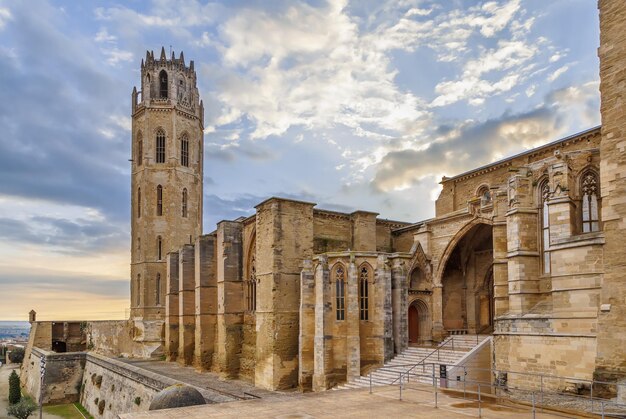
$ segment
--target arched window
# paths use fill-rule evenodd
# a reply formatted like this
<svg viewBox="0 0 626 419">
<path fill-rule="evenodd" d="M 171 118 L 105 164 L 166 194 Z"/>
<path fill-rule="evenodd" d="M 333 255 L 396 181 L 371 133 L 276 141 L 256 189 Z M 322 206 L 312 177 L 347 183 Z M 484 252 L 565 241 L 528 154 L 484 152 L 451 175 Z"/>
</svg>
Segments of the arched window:
<svg viewBox="0 0 626 419">
<path fill-rule="evenodd" d="M 360 269 L 359 284 L 359 292 L 360 320 L 368 320 L 369 316 L 369 290 L 368 286 L 369 282 L 369 272 L 368 267 L 364 266 Z"/>
<path fill-rule="evenodd" d="M 161 236 L 158 236 L 157 239 L 157 260 L 162 260 L 162 240 Z"/>
<path fill-rule="evenodd" d="M 187 190 L 188 189 L 184 188 L 182 194 L 182 217 L 185 217 L 185 219 L 188 215 L 188 195 Z"/>
<path fill-rule="evenodd" d="M 338 264 L 335 270 L 336 292 L 336 320 L 345 320 L 345 270 L 342 264 Z"/>
<path fill-rule="evenodd" d="M 141 298 L 140 300 L 141 294 L 141 274 L 139 274 L 137 275 L 137 279 L 136 298 L 136 306 L 140 306 Z"/>
<path fill-rule="evenodd" d="M 156 134 L 156 154 L 155 158 L 157 163 L 165 163 L 165 149 L 166 143 L 165 132 L 161 129 L 159 129 Z"/>
<path fill-rule="evenodd" d="M 137 138 L 137 146 L 136 159 L 136 163 L 139 167 L 140 166 L 142 165 L 143 157 L 143 143 L 142 134 L 143 133 L 139 132 Z"/>
<path fill-rule="evenodd" d="M 548 203 L 549 193 L 549 185 L 547 179 L 540 184 L 539 192 L 540 190 L 541 216 L 541 230 L 542 234 L 541 241 L 542 261 L 544 274 L 550 274 L 550 264 L 551 262 L 549 249 L 550 241 L 550 227 Z"/>
<path fill-rule="evenodd" d="M 162 69 L 159 75 L 160 97 L 160 98 L 164 98 L 167 99 L 168 97 L 168 75 L 166 71 Z"/>
<path fill-rule="evenodd" d="M 138 188 L 137 193 L 137 218 L 141 218 L 141 188 Z"/>
<path fill-rule="evenodd" d="M 481 205 L 486 205 L 490 203 L 491 201 L 491 194 L 488 186 L 484 185 L 479 188 L 477 192 L 477 196 L 481 199 Z"/>
<path fill-rule="evenodd" d="M 160 297 L 161 293 L 161 277 L 160 273 L 156 273 L 155 288 L 155 302 L 157 306 L 161 305 Z"/>
<path fill-rule="evenodd" d="M 158 185 L 157 188 L 157 209 L 156 207 L 157 212 L 157 216 L 162 216 L 163 212 L 163 189 L 161 185 Z"/>
<path fill-rule="evenodd" d="M 181 139 L 181 165 L 187 167 L 189 166 L 189 142 L 188 138 L 186 134 L 185 133 Z"/>
<path fill-rule="evenodd" d="M 581 180 L 582 212 L 582 229 L 583 233 L 599 231 L 599 202 L 598 198 L 599 186 L 598 178 L 596 173 L 592 171 L 587 171 L 582 175 Z"/>
</svg>

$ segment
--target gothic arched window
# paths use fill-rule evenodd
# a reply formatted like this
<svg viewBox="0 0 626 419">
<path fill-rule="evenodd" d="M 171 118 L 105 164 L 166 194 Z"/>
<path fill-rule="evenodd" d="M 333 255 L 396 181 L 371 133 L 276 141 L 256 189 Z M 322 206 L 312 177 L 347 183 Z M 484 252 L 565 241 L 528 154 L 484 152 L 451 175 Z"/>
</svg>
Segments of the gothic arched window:
<svg viewBox="0 0 626 419">
<path fill-rule="evenodd" d="M 548 181 L 546 180 L 541 183 L 539 188 L 541 208 L 541 246 L 542 256 L 543 274 L 550 274 L 550 264 L 551 262 L 549 249 L 550 241 L 550 225 L 548 203 L 549 194 L 550 190 Z"/>
<path fill-rule="evenodd" d="M 156 163 L 165 163 L 165 153 L 166 143 L 165 132 L 161 129 L 159 129 L 156 134 L 156 153 L 155 157 Z"/>
<path fill-rule="evenodd" d="M 336 320 L 345 320 L 345 268 L 339 263 L 335 269 L 334 276 L 336 284 Z"/>
<path fill-rule="evenodd" d="M 159 75 L 159 76 L 160 98 L 164 98 L 167 99 L 168 97 L 168 75 L 166 71 L 162 69 Z"/>
<path fill-rule="evenodd" d="M 137 218 L 141 218 L 141 188 L 138 188 L 137 193 Z"/>
<path fill-rule="evenodd" d="M 255 257 L 253 256 L 250 263 L 250 274 L 249 272 L 250 278 L 246 281 L 247 289 L 247 310 L 252 312 L 256 311 L 256 297 L 257 281 L 256 276 Z"/>
<path fill-rule="evenodd" d="M 187 167 L 189 166 L 189 142 L 188 138 L 186 134 L 184 134 L 181 139 L 181 165 Z"/>
<path fill-rule="evenodd" d="M 581 180 L 582 212 L 582 229 L 583 233 L 599 231 L 600 230 L 599 225 L 599 181 L 596 173 L 592 171 L 587 171 L 582 175 Z"/>
<path fill-rule="evenodd" d="M 158 185 L 157 188 L 157 203 L 156 201 L 157 206 L 156 210 L 157 216 L 162 216 L 163 212 L 163 189 L 161 185 Z"/>
<path fill-rule="evenodd" d="M 160 273 L 156 273 L 155 288 L 155 302 L 157 306 L 161 305 L 160 297 L 161 291 L 161 277 Z"/>
<path fill-rule="evenodd" d="M 184 188 L 182 194 L 182 217 L 185 217 L 185 219 L 188 215 L 188 195 L 187 190 L 188 189 Z"/>
<path fill-rule="evenodd" d="M 367 266 L 363 266 L 360 270 L 359 279 L 359 298 L 360 316 L 360 320 L 368 320 L 369 316 L 369 270 Z"/>
<path fill-rule="evenodd" d="M 162 240 L 161 236 L 158 236 L 157 239 L 157 260 L 162 260 Z"/>
<path fill-rule="evenodd" d="M 137 138 L 137 146 L 136 159 L 136 163 L 139 167 L 140 166 L 142 165 L 143 155 L 143 143 L 142 134 L 143 133 L 139 132 Z"/>
<path fill-rule="evenodd" d="M 488 186 L 484 185 L 479 188 L 477 192 L 477 196 L 481 199 L 481 205 L 485 205 L 490 203 L 491 201 L 491 194 Z"/>
</svg>

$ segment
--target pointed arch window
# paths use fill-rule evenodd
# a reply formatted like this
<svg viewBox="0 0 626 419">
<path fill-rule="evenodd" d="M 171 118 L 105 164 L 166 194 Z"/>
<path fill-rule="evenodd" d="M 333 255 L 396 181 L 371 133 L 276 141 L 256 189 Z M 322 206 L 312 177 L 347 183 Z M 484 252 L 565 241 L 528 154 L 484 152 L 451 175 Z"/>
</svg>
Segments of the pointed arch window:
<svg viewBox="0 0 626 419">
<path fill-rule="evenodd" d="M 599 231 L 600 230 L 599 221 L 599 183 L 597 174 L 592 171 L 588 171 L 583 174 L 581 181 L 582 211 L 582 229 L 583 233 Z"/>
<path fill-rule="evenodd" d="M 360 320 L 369 320 L 369 270 L 365 265 L 360 269 L 359 280 L 359 298 L 360 316 Z"/>
<path fill-rule="evenodd" d="M 137 218 L 141 218 L 141 198 L 142 200 L 141 193 L 141 188 L 138 188 L 137 193 Z"/>
<path fill-rule="evenodd" d="M 141 166 L 142 165 L 143 157 L 143 141 L 142 134 L 143 133 L 139 132 L 137 138 L 137 149 L 136 162 L 137 166 Z"/>
<path fill-rule="evenodd" d="M 189 167 L 189 142 L 188 137 L 185 133 L 181 139 L 181 165 L 185 167 Z"/>
<path fill-rule="evenodd" d="M 338 265 L 335 270 L 336 294 L 336 320 L 345 320 L 345 269 L 342 265 Z"/>
<path fill-rule="evenodd" d="M 166 71 L 162 69 L 159 75 L 160 99 L 161 98 L 167 99 L 168 97 L 168 75 Z"/>
<path fill-rule="evenodd" d="M 162 240 L 161 236 L 158 236 L 157 239 L 157 260 L 162 260 L 162 248 L 163 248 L 162 244 Z"/>
<path fill-rule="evenodd" d="M 161 277 L 160 273 L 156 273 L 155 286 L 155 302 L 157 306 L 161 306 L 161 301 L 160 297 L 161 293 Z"/>
<path fill-rule="evenodd" d="M 550 191 L 548 181 L 546 180 L 540 184 L 541 218 L 541 244 L 543 272 L 545 274 L 549 274 L 551 261 L 549 249 L 550 241 L 550 226 L 548 200 Z"/>
<path fill-rule="evenodd" d="M 157 216 L 162 216 L 163 214 L 163 189 L 161 185 L 158 185 L 157 188 L 157 209 L 156 207 L 157 212 Z"/>
<path fill-rule="evenodd" d="M 141 274 L 138 274 L 137 277 L 137 281 L 136 296 L 135 302 L 136 300 L 136 306 L 140 306 L 141 301 L 140 296 L 141 298 Z"/>
<path fill-rule="evenodd" d="M 155 159 L 156 163 L 165 163 L 165 151 L 166 141 L 165 132 L 161 129 L 159 129 L 156 134 L 156 149 L 155 147 L 156 152 Z"/>
<path fill-rule="evenodd" d="M 246 288 L 247 296 L 246 303 L 247 301 L 246 307 L 248 311 L 255 312 L 256 310 L 256 301 L 257 293 L 256 295 L 257 283 L 255 261 L 255 259 L 253 255 L 250 265 L 250 278 L 246 282 Z"/>
<path fill-rule="evenodd" d="M 182 194 L 182 217 L 186 218 L 188 215 L 188 195 L 187 190 L 188 189 L 184 188 Z"/>
</svg>

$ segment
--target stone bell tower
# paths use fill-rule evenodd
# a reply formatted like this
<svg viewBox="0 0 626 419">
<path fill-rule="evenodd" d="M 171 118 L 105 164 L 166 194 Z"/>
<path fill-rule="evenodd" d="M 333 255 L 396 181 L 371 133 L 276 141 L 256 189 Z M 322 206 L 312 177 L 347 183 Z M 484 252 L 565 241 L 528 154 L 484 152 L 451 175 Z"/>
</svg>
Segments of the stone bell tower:
<svg viewBox="0 0 626 419">
<path fill-rule="evenodd" d="M 140 331 L 135 339 L 143 341 L 144 355 L 153 355 L 159 352 L 163 338 L 161 334 L 165 311 L 166 271 L 166 256 L 168 252 L 178 249 L 185 244 L 194 243 L 197 237 L 202 234 L 203 158 L 203 104 L 199 97 L 193 60 L 186 66 L 182 51 L 177 59 L 173 52 L 169 59 L 163 47 L 159 58 L 155 60 L 153 52 L 148 52 L 141 64 L 141 91 L 133 87 L 132 100 L 131 250 L 131 318 Z"/>
</svg>

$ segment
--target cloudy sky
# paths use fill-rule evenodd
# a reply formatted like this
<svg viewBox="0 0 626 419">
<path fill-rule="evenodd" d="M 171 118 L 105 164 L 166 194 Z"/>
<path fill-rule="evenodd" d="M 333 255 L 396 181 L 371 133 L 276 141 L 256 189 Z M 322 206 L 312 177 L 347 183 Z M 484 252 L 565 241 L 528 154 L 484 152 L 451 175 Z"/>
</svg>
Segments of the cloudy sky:
<svg viewBox="0 0 626 419">
<path fill-rule="evenodd" d="M 414 222 L 432 216 L 441 176 L 452 175 L 520 151 L 599 124 L 598 61 L 598 16 L 595 2 L 587 0 L 445 0 L 229 1 L 210 3 L 195 0 L 91 1 L 0 0 L 0 185 L 0 319 L 25 319 L 31 307 L 38 311 L 40 319 L 119 318 L 127 317 L 129 278 L 130 92 L 139 82 L 139 66 L 146 49 L 184 51 L 186 60 L 195 59 L 200 92 L 205 104 L 205 232 L 210 232 L 217 221 L 251 214 L 253 205 L 273 194 L 316 202 L 323 208 L 350 211 L 358 208 L 378 212 L 385 218 Z"/>
</svg>

